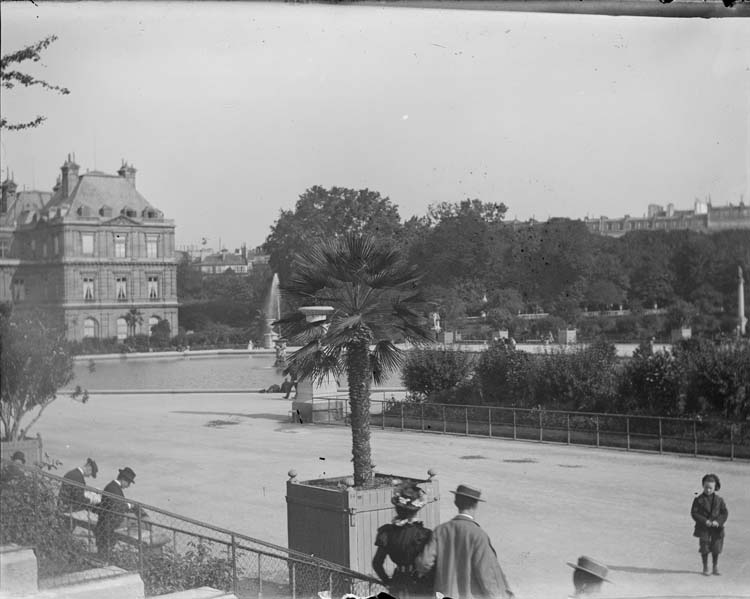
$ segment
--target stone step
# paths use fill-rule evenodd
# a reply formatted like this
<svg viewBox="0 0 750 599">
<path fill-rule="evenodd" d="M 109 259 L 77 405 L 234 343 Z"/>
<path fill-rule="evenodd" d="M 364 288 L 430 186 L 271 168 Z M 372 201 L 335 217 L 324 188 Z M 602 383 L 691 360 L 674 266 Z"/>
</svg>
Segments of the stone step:
<svg viewBox="0 0 750 599">
<path fill-rule="evenodd" d="M 145 594 L 143 581 L 137 572 L 129 572 L 113 566 L 107 566 L 64 575 L 40 581 L 40 585 L 45 588 L 27 599 L 98 599 L 102 598 L 113 599 L 144 599 Z"/>
<path fill-rule="evenodd" d="M 202 587 L 193 589 L 165 594 L 154 597 L 151 599 L 237 599 L 233 593 L 229 593 L 209 587 Z"/>
<path fill-rule="evenodd" d="M 35 593 L 38 589 L 38 572 L 36 556 L 31 548 L 12 544 L 0 546 L 0 597 L 10 597 Z"/>
</svg>

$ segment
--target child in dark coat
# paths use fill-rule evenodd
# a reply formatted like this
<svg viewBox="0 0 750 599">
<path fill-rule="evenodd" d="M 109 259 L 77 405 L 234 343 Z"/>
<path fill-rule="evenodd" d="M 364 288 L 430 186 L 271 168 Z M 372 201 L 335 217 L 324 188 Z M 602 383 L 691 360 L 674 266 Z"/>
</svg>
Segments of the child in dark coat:
<svg viewBox="0 0 750 599">
<path fill-rule="evenodd" d="M 703 492 L 694 499 L 691 511 L 691 515 L 695 523 L 693 536 L 699 537 L 699 551 L 701 555 L 703 567 L 703 575 L 710 575 L 708 567 L 708 554 L 712 554 L 713 575 L 719 575 L 718 564 L 718 558 L 723 548 L 723 542 L 725 534 L 724 526 L 728 516 L 728 511 L 724 500 L 715 493 L 721 488 L 719 477 L 714 474 L 707 474 L 702 478 Z"/>
</svg>

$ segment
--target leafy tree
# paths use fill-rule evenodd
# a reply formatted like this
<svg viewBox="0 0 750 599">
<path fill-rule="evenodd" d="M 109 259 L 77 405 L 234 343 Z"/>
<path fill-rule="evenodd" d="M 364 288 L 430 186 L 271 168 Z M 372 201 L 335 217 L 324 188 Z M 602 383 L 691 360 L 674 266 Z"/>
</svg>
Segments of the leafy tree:
<svg viewBox="0 0 750 599">
<path fill-rule="evenodd" d="M 302 347 L 289 356 L 289 363 L 301 379 L 320 381 L 347 373 L 351 411 L 352 445 L 355 486 L 366 486 L 373 478 L 370 439 L 370 386 L 372 381 L 380 382 L 403 364 L 403 352 L 396 347 L 395 342 L 404 341 L 420 344 L 430 339 L 431 333 L 424 315 L 424 302 L 417 290 L 418 279 L 413 268 L 402 262 L 397 251 L 377 244 L 371 237 L 350 232 L 341 237 L 312 246 L 297 259 L 288 281 L 281 286 L 282 291 L 290 300 L 289 305 L 317 305 L 333 307 L 333 312 L 325 322 L 308 322 L 300 312 L 286 313 L 279 322 L 283 336 Z"/>
<path fill-rule="evenodd" d="M 34 312 L 22 313 L 12 312 L 0 315 L 0 371 L 1 375 L 0 438 L 9 441 L 23 439 L 48 406 L 57 398 L 58 390 L 73 381 L 73 359 L 69 352 L 63 329 L 52 324 L 40 314 Z M 88 393 L 77 387 L 70 397 L 83 402 L 87 401 Z M 24 424 L 26 418 L 31 420 Z"/>
<path fill-rule="evenodd" d="M 305 254 L 312 245 L 329 239 L 338 238 L 350 233 L 367 234 L 385 244 L 395 242 L 401 229 L 401 224 L 397 206 L 376 191 L 366 189 L 358 190 L 335 187 L 327 189 L 317 185 L 308 189 L 299 197 L 294 210 L 282 210 L 279 217 L 272 227 L 263 248 L 270 256 L 270 264 L 273 271 L 277 273 L 282 282 L 287 280 L 297 258 Z"/>
<path fill-rule="evenodd" d="M 422 222 L 424 230 L 410 249 L 410 261 L 419 266 L 424 275 L 425 284 L 442 286 L 447 288 L 470 281 L 481 281 L 482 293 L 486 290 L 487 273 L 494 256 L 497 252 L 496 241 L 499 237 L 497 233 L 502 227 L 501 221 L 506 211 L 504 204 L 488 203 L 468 199 L 458 203 L 445 203 L 430 207 L 428 215 Z"/>
<path fill-rule="evenodd" d="M 167 347 L 169 344 L 171 336 L 171 328 L 168 320 L 164 319 L 160 319 L 155 325 L 151 326 L 151 343 L 157 347 Z"/>
<path fill-rule="evenodd" d="M 54 85 L 16 69 L 15 66 L 28 61 L 37 62 L 41 61 L 41 52 L 56 40 L 57 36 L 51 35 L 40 41 L 8 54 L 3 55 L 0 61 L 0 86 L 4 89 L 12 89 L 18 86 L 28 87 L 37 86 L 64 95 L 71 93 L 67 88 Z M 14 123 L 9 122 L 4 116 L 0 117 L 0 129 L 18 130 L 37 127 L 47 118 L 40 115 L 29 121 Z"/>
</svg>

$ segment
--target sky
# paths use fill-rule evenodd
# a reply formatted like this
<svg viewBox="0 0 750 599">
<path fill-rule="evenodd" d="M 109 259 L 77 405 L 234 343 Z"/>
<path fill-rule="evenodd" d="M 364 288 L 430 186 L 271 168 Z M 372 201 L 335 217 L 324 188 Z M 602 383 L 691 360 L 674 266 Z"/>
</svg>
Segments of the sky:
<svg viewBox="0 0 750 599">
<path fill-rule="evenodd" d="M 67 97 L 35 89 L 2 90 L 2 114 L 15 122 L 42 114 L 48 118 L 38 129 L 1 133 L 0 166 L 11 171 L 19 188 L 51 190 L 69 152 L 82 169 L 116 173 L 123 159 L 137 167 L 136 187 L 146 199 L 175 221 L 177 247 L 199 243 L 205 237 L 212 248 L 261 245 L 282 209 L 292 209 L 299 196 L 313 185 L 367 188 L 393 200 L 403 219 L 426 213 L 429 204 L 474 198 L 508 205 L 507 219 L 642 215 L 650 202 L 688 210 L 696 199 L 710 197 L 716 206 L 750 199 L 750 23 L 748 19 L 669 19 L 387 7 L 270 3 L 3 2 L 0 8 L 3 55 L 52 34 L 59 37 L 27 71 L 72 91 Z"/>
</svg>

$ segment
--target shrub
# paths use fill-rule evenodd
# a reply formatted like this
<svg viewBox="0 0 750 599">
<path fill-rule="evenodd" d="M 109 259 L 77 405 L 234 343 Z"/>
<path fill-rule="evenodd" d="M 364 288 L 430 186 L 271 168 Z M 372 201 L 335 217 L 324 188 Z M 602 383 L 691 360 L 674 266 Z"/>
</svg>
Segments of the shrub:
<svg viewBox="0 0 750 599">
<path fill-rule="evenodd" d="M 410 351 L 407 356 L 402 375 L 404 384 L 409 392 L 422 400 L 428 398 L 437 392 L 452 389 L 468 381 L 472 371 L 472 358 L 470 353 L 447 349 L 420 349 Z"/>
<path fill-rule="evenodd" d="M 688 412 L 705 415 L 712 414 L 738 420 L 747 419 L 750 414 L 750 341 L 744 340 L 715 344 L 705 339 L 693 338 L 679 343 L 674 348 L 675 358 L 683 375 L 681 379 L 684 391 L 685 408 Z"/>
<path fill-rule="evenodd" d="M 59 516 L 55 486 L 49 481 L 31 471 L 20 469 L 10 462 L 2 461 L 0 471 L 0 546 L 13 543 L 23 546 L 32 546 L 37 554 L 39 577 L 49 577 L 87 569 L 86 546 L 74 538 L 65 520 Z"/>
<path fill-rule="evenodd" d="M 481 354 L 476 366 L 474 379 L 477 390 L 484 403 L 509 406 L 522 407 L 534 404 L 535 400 L 532 381 L 534 376 L 534 358 L 527 353 L 515 350 L 501 341 L 494 344 Z"/>
<path fill-rule="evenodd" d="M 556 352 L 536 357 L 540 360 L 539 371 L 535 377 L 536 395 L 540 404 L 548 408 L 587 411 L 612 411 L 617 396 L 618 380 L 616 349 L 612 344 L 599 340 L 582 349 L 572 352 Z"/>
<path fill-rule="evenodd" d="M 626 413 L 635 413 L 661 415 L 680 415 L 685 409 L 680 400 L 681 388 L 681 380 L 680 367 L 672 355 L 667 351 L 654 352 L 650 344 L 644 342 L 635 351 L 632 358 L 625 367 L 620 387 L 620 396 L 618 400 L 618 409 Z"/>
<path fill-rule="evenodd" d="M 228 558 L 218 556 L 211 552 L 210 544 L 199 544 L 192 541 L 188 543 L 188 550 L 183 553 L 175 552 L 167 548 L 158 553 L 145 552 L 143 556 L 143 568 L 140 573 L 144 583 L 146 596 L 153 596 L 208 586 L 221 590 L 228 591 L 232 589 L 232 562 Z M 132 547 L 115 549 L 112 559 L 115 564 L 127 570 L 138 570 L 138 553 Z"/>
</svg>

